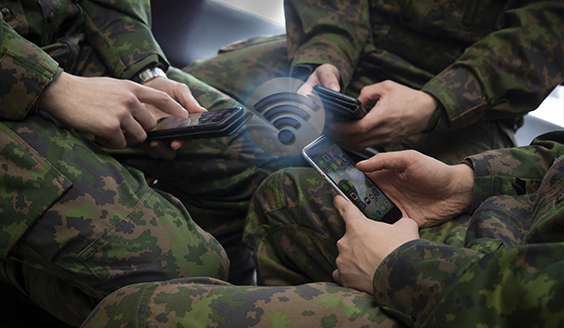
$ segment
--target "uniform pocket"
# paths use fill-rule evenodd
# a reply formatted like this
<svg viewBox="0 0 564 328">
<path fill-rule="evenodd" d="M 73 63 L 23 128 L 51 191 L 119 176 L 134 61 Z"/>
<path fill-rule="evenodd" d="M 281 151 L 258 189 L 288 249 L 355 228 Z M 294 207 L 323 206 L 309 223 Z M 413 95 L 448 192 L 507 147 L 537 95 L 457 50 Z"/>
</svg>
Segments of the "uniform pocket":
<svg viewBox="0 0 564 328">
<path fill-rule="evenodd" d="M 38 218 L 72 186 L 71 182 L 16 134 L 0 122 L 0 222 L 1 226 L 0 233 L 0 258 L 7 258 L 18 243 Z"/>
</svg>

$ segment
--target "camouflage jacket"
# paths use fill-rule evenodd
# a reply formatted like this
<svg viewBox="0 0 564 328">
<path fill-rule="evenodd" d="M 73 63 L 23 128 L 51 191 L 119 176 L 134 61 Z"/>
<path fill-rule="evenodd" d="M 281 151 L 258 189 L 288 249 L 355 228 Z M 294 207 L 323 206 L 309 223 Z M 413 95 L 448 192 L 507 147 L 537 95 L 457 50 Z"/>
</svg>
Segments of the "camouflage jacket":
<svg viewBox="0 0 564 328">
<path fill-rule="evenodd" d="M 375 81 L 392 80 L 429 93 L 437 98 L 441 104 L 433 117 L 443 116 L 436 129 L 442 131 L 462 127 L 477 121 L 508 118 L 511 123 L 527 112 L 536 108 L 550 92 L 564 77 L 563 2 L 559 0 L 546 1 L 528 0 L 523 1 L 511 0 L 408 0 L 404 1 L 380 0 L 291 0 L 285 2 L 289 55 L 293 60 L 291 72 L 297 74 L 310 64 L 332 63 L 338 68 L 345 89 L 355 74 L 363 83 L 362 75 L 371 75 Z"/>
<path fill-rule="evenodd" d="M 528 325 L 542 327 L 558 327 L 563 325 L 564 311 L 563 302 L 564 280 L 564 132 L 560 131 L 544 136 L 545 140 L 538 139 L 535 146 L 490 151 L 467 159 L 467 163 L 473 167 L 475 172 L 474 202 L 476 209 L 492 217 L 504 214 L 494 210 L 497 200 L 510 204 L 530 203 L 530 210 L 520 209 L 504 221 L 513 223 L 517 231 L 525 231 L 524 235 L 518 237 L 514 245 L 503 246 L 496 240 L 483 236 L 473 242 L 473 249 L 432 242 L 421 239 L 404 244 L 389 255 L 378 268 L 373 281 L 375 300 L 385 309 L 411 326 L 454 327 L 486 327 L 493 322 L 503 322 L 509 327 Z M 490 250 L 476 251 L 478 241 L 490 245 Z M 490 224 L 481 231 L 495 230 L 497 224 Z M 513 210 L 508 206 L 504 213 Z M 495 205 L 488 208 L 488 201 Z"/>
<path fill-rule="evenodd" d="M 73 66 L 85 47 L 91 47 L 106 69 L 105 74 L 120 78 L 128 79 L 147 65 L 157 65 L 165 69 L 169 66 L 150 30 L 149 1 L 81 0 L 77 1 L 65 0 L 10 1 L 0 0 L 0 13 L 3 25 L 0 31 L 0 164 L 2 171 L 0 178 L 0 258 L 5 258 L 46 208 L 70 187 L 70 182 L 11 130 L 2 123 L 6 120 L 22 120 L 32 110 L 36 108 L 37 99 L 62 70 Z"/>
<path fill-rule="evenodd" d="M 148 65 L 167 67 L 166 59 L 150 31 L 150 0 L 128 1 L 94 0 L 61 0 L 11 1 L 1 0 L 0 11 L 3 25 L 0 31 L 0 86 L 0 118 L 16 120 L 20 120 L 32 110 L 42 92 L 57 75 L 62 71 L 61 66 L 70 67 L 78 54 L 82 45 L 87 44 L 93 48 L 96 54 L 108 69 L 107 74 L 114 77 L 128 79 Z"/>
</svg>

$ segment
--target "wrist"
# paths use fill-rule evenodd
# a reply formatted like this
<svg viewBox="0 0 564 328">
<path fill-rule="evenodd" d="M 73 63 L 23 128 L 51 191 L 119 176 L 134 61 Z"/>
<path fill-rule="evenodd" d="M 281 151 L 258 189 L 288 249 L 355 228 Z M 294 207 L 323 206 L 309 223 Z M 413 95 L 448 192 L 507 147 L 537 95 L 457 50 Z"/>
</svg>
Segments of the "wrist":
<svg viewBox="0 0 564 328">
<path fill-rule="evenodd" d="M 456 177 L 456 182 L 454 187 L 457 191 L 460 197 L 461 208 L 463 209 L 463 212 L 471 210 L 473 202 L 474 176 L 474 170 L 469 166 L 465 164 L 459 164 L 451 167 L 454 169 L 454 177 Z"/>
<path fill-rule="evenodd" d="M 140 84 L 144 84 L 154 79 L 161 77 L 166 79 L 167 78 L 166 74 L 161 68 L 157 67 L 151 67 L 153 68 L 148 68 L 144 69 L 133 77 L 132 80 Z"/>
</svg>

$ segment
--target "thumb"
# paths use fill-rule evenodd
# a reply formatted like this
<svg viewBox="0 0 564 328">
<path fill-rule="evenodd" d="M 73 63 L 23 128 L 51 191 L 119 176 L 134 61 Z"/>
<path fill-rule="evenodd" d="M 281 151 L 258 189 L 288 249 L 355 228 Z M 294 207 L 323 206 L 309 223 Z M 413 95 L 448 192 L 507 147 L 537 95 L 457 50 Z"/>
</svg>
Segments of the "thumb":
<svg viewBox="0 0 564 328">
<path fill-rule="evenodd" d="M 360 211 L 356 206 L 346 199 L 339 195 L 337 195 L 334 199 L 334 205 L 340 213 L 346 223 L 353 219 L 355 217 L 359 215 L 363 217 L 361 212 Z"/>
<path fill-rule="evenodd" d="M 321 85 L 334 91 L 340 92 L 339 78 L 334 74 L 327 73 L 320 76 L 320 83 Z"/>
<path fill-rule="evenodd" d="M 340 279 L 339 270 L 338 269 L 335 269 L 332 274 L 333 279 L 335 283 L 342 284 L 340 283 Z"/>
</svg>

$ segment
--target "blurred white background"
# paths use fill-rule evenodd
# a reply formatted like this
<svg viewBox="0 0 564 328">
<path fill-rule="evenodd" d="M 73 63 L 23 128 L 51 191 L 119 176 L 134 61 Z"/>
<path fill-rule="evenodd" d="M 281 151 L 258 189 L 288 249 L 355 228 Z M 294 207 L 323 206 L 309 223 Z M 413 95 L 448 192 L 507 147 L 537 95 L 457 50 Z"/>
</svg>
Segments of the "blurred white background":
<svg viewBox="0 0 564 328">
<path fill-rule="evenodd" d="M 265 18 L 276 22 L 280 24 L 284 24 L 283 0 L 217 0 L 237 8 L 254 13 Z M 564 86 L 558 86 L 544 102 L 540 105 L 541 106 L 530 114 L 564 127 Z"/>
</svg>

